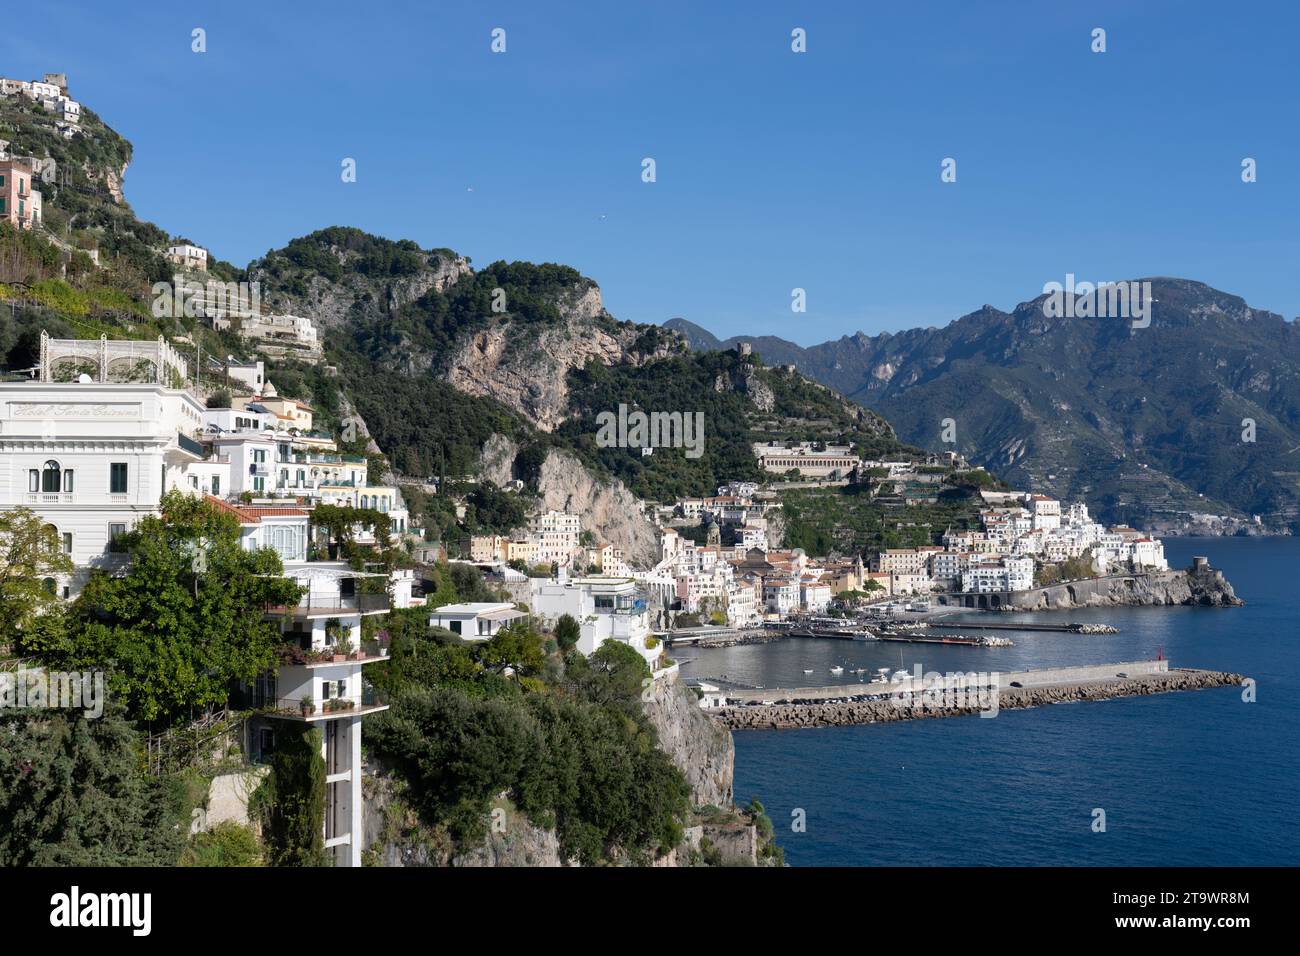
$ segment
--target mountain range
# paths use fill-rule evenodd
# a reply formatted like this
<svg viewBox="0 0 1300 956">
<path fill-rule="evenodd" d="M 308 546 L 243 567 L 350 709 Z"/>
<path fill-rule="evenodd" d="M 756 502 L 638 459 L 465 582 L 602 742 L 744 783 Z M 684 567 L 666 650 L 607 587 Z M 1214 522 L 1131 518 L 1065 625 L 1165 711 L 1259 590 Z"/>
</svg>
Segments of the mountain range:
<svg viewBox="0 0 1300 956">
<path fill-rule="evenodd" d="M 1250 307 L 1242 298 L 1185 278 L 1148 278 L 1154 300 L 1148 328 L 1121 318 L 1049 318 L 1041 295 L 1006 312 L 987 305 L 946 325 L 871 336 L 860 333 L 808 347 L 772 336 L 718 338 L 700 326 L 679 318 L 665 322 L 698 351 L 727 349 L 746 342 L 769 364 L 789 365 L 883 415 L 906 442 L 928 449 L 955 449 L 1018 487 L 1086 501 L 1099 515 L 1168 531 L 1300 531 L 1300 329 L 1279 315 Z"/>
</svg>

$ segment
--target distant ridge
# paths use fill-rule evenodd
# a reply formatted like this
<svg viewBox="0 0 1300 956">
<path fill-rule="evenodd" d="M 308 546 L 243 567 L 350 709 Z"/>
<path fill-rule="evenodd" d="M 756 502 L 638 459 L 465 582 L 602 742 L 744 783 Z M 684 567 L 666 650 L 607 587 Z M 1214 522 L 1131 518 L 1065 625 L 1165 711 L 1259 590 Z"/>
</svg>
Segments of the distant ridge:
<svg viewBox="0 0 1300 956">
<path fill-rule="evenodd" d="M 1197 281 L 1163 277 L 1149 279 L 1156 304 L 1150 328 L 1133 328 L 1127 319 L 1046 317 L 1040 296 L 1006 312 L 987 305 L 945 326 L 868 336 L 861 332 L 806 348 L 780 338 L 735 336 L 720 342 L 703 328 L 676 318 L 665 324 L 685 334 L 695 348 L 714 341 L 723 349 L 747 340 L 768 364 L 787 364 L 887 417 L 903 440 L 928 449 L 941 449 L 944 419 L 954 420 L 957 450 L 1018 486 L 1038 488 L 1065 498 L 1084 498 L 1108 520 L 1188 528 L 1194 514 L 1216 514 L 1238 519 L 1229 529 L 1300 530 L 1300 332 L 1295 323 Z"/>
</svg>

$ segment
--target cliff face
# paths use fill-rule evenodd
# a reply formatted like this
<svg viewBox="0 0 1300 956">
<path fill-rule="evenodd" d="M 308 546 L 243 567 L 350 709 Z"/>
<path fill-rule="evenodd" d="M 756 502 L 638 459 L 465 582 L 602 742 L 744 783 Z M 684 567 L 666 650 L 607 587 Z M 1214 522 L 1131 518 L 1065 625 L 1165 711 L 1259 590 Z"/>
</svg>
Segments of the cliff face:
<svg viewBox="0 0 1300 956">
<path fill-rule="evenodd" d="M 582 528 L 592 531 L 596 538 L 623 550 L 629 563 L 645 566 L 653 564 L 657 557 L 658 537 L 653 524 L 646 518 L 639 502 L 623 484 L 616 480 L 602 481 L 591 474 L 576 457 L 567 452 L 552 450 L 547 456 L 540 471 L 538 486 L 543 508 L 581 514 Z"/>
<path fill-rule="evenodd" d="M 410 867 L 559 866 L 564 865 L 555 831 L 534 826 L 505 800 L 493 801 L 493 811 L 498 814 L 499 825 L 491 826 L 481 845 L 468 849 L 456 846 L 443 829 L 426 826 L 403 798 L 404 784 L 392 773 L 375 762 L 366 764 L 363 782 L 363 838 L 366 864 L 389 867 Z"/>
<path fill-rule="evenodd" d="M 692 691 L 674 679 L 656 681 L 651 699 L 645 702 L 644 709 L 659 736 L 659 744 L 686 777 L 692 791 L 692 801 L 697 806 L 729 807 L 733 804 L 734 744 L 731 735 L 701 710 Z"/>
<path fill-rule="evenodd" d="M 1009 607 L 1018 610 L 1044 610 L 1077 607 L 1116 606 L 1177 605 L 1213 607 L 1239 606 L 1244 603 L 1219 571 L 1206 565 L 1182 571 L 1171 571 L 1110 577 L 1089 581 L 1079 581 L 1015 594 Z"/>
<path fill-rule="evenodd" d="M 351 322 L 379 320 L 417 300 L 432 289 L 443 293 L 462 276 L 471 272 L 467 259 L 454 254 L 430 254 L 428 266 L 411 274 L 374 278 L 348 269 L 357 257 L 356 253 L 338 246 L 327 248 L 341 268 L 337 278 L 331 279 L 315 271 L 287 267 L 279 260 L 269 267 L 265 261 L 249 264 L 249 278 L 268 290 L 264 300 L 268 311 L 308 316 L 321 328 L 339 327 Z"/>
<path fill-rule="evenodd" d="M 563 295 L 555 303 L 563 322 L 539 330 L 524 328 L 507 319 L 470 335 L 445 364 L 445 378 L 459 389 L 473 395 L 493 398 L 523 414 L 541 430 L 551 432 L 567 418 L 569 402 L 568 372 L 594 360 L 603 365 L 638 364 L 670 354 L 676 346 L 667 343 L 648 352 L 639 351 L 635 345 L 642 332 L 632 325 L 617 326 L 604 310 L 598 286 L 585 279 Z"/>
</svg>

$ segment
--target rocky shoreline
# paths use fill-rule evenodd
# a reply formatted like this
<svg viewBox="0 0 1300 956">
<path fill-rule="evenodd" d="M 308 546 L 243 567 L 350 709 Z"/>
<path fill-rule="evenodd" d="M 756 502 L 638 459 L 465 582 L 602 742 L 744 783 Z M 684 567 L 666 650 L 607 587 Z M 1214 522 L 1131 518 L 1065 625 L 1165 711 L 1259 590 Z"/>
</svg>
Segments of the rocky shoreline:
<svg viewBox="0 0 1300 956">
<path fill-rule="evenodd" d="M 1008 612 L 1052 610 L 1085 607 L 1156 606 L 1236 607 L 1245 605 L 1220 571 L 1212 568 L 1204 558 L 1197 558 L 1191 567 L 1184 570 L 1120 574 L 1049 585 L 1007 595 L 1000 609 Z"/>
<path fill-rule="evenodd" d="M 713 718 L 729 730 L 778 729 L 859 725 L 938 717 L 968 716 L 979 712 L 978 706 L 935 708 L 899 707 L 890 699 L 829 704 L 780 704 L 722 708 L 712 713 Z M 1059 703 L 1094 701 L 1243 684 L 1246 678 L 1240 674 L 1190 669 L 1172 669 L 1167 672 L 1120 680 L 1097 681 L 1032 688 L 1003 688 L 998 695 L 998 709 L 1021 709 Z"/>
</svg>

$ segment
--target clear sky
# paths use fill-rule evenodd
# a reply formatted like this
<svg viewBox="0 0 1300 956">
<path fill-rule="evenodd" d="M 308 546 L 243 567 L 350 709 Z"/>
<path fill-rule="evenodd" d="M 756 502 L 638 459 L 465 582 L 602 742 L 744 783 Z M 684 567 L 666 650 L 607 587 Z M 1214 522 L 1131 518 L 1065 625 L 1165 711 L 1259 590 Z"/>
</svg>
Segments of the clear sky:
<svg viewBox="0 0 1300 956">
<path fill-rule="evenodd" d="M 1008 309 L 1071 272 L 1093 282 L 1162 274 L 1199 279 L 1292 319 L 1300 312 L 1300 77 L 1294 63 L 1300 4 L 1105 1 L 726 3 L 275 2 L 94 3 L 25 4 L 20 28 L 0 31 L 0 75 L 22 78 L 67 71 L 72 93 L 135 144 L 125 192 L 138 214 L 240 265 L 309 231 L 336 224 L 458 250 L 480 265 L 499 259 L 562 262 L 598 280 L 614 316 L 648 323 L 682 315 L 720 334 L 777 334 L 808 345 L 838 335 L 945 323 L 986 303 Z M 806 289 L 807 313 L 791 313 L 791 289 Z M 340 181 L 344 157 L 357 160 L 357 183 Z M 791 52 L 791 30 L 806 29 L 807 53 Z M 945 157 L 957 160 L 957 182 L 939 181 Z M 1240 180 L 1245 157 L 1257 160 L 1257 183 Z M 207 53 L 190 51 L 195 27 L 206 29 Z M 1094 27 L 1106 29 L 1106 53 L 1091 52 Z M 493 54 L 490 33 L 506 30 L 506 53 Z M 656 183 L 641 182 L 645 157 L 656 162 Z"/>
</svg>

